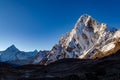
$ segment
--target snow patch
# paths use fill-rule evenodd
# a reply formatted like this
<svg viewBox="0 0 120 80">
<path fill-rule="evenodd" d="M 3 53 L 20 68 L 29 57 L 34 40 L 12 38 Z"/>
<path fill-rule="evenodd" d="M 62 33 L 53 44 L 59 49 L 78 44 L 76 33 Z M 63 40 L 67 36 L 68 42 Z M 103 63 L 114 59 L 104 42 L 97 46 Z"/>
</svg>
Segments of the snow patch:
<svg viewBox="0 0 120 80">
<path fill-rule="evenodd" d="M 115 32 L 114 37 L 115 38 L 120 38 L 120 30 L 119 30 Z"/>
<path fill-rule="evenodd" d="M 115 43 L 113 42 L 110 43 L 104 46 L 103 47 L 101 50 L 102 52 L 106 52 L 111 50 L 111 49 L 115 48 Z"/>
</svg>

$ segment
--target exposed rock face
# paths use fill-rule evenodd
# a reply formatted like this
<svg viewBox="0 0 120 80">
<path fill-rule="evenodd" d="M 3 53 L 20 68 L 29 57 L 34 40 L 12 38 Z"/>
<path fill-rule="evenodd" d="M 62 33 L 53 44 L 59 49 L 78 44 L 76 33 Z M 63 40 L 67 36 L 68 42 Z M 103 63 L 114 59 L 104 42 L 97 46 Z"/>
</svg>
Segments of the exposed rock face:
<svg viewBox="0 0 120 80">
<path fill-rule="evenodd" d="M 98 22 L 91 17 L 92 16 L 86 15 L 82 15 L 78 20 L 71 32 L 61 37 L 58 44 L 56 44 L 48 54 L 48 55 L 44 57 L 40 63 L 46 64 L 60 59 L 67 58 L 74 58 L 87 59 L 91 59 L 103 57 L 116 52 L 116 51 L 120 49 L 120 43 L 119 45 L 120 39 L 120 31 L 114 28 L 109 27 L 107 24 L 101 23 Z"/>
<path fill-rule="evenodd" d="M 43 51 L 39 51 L 35 57 L 34 58 L 32 62 L 32 64 L 36 64 L 40 62 L 43 58 L 44 57 L 46 57 L 49 51 L 45 50 Z"/>
<path fill-rule="evenodd" d="M 106 57 L 99 59 L 84 59 L 86 60 L 78 59 L 70 59 L 70 58 L 58 60 L 58 61 L 51 63 L 46 66 L 42 65 L 26 65 L 14 68 L 8 64 L 2 63 L 0 63 L 0 79 L 3 80 L 119 80 L 120 78 L 120 49 L 118 52 L 107 57 Z"/>
</svg>

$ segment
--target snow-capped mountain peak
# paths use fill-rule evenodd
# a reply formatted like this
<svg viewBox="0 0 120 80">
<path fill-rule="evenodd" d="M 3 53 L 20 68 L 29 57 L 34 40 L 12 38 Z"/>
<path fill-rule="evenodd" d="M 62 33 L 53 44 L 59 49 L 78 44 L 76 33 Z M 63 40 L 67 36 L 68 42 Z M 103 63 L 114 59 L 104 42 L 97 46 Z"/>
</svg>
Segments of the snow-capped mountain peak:
<svg viewBox="0 0 120 80">
<path fill-rule="evenodd" d="M 41 60 L 41 62 L 45 62 L 42 60 L 48 59 L 45 61 L 49 62 L 64 58 L 81 58 L 81 59 L 101 57 L 111 54 L 112 53 L 107 54 L 103 54 L 103 53 L 107 53 L 108 52 L 112 49 L 114 49 L 116 46 L 116 35 L 117 37 L 117 38 L 120 37 L 120 36 L 119 36 L 118 36 L 120 32 L 118 31 L 117 30 L 117 29 L 109 27 L 108 25 L 104 23 L 100 23 L 95 20 L 95 19 L 90 16 L 86 14 L 84 15 L 82 15 L 77 21 L 74 27 L 71 32 L 68 33 L 61 37 L 61 39 L 60 39 L 58 44 L 54 46 L 52 50 L 48 53 L 46 57 Z M 102 48 L 106 48 L 106 50 L 104 49 Z M 112 47 L 111 46 L 112 44 Z"/>
<path fill-rule="evenodd" d="M 10 51 L 15 52 L 19 51 L 16 47 L 15 45 L 12 45 L 5 50 L 6 51 Z"/>
<path fill-rule="evenodd" d="M 9 47 L 4 51 L 0 52 L 0 63 L 2 61 L 3 62 L 7 62 L 5 61 L 16 64 L 21 64 L 21 65 L 30 63 L 35 56 L 38 52 L 37 50 L 31 51 L 32 52 L 27 52 L 21 51 L 14 46 L 16 45 L 12 45 Z"/>
<path fill-rule="evenodd" d="M 81 22 L 82 23 L 86 23 L 86 22 L 90 17 L 91 19 L 91 16 L 87 14 L 85 14 L 81 16 L 80 17 L 77 21 L 77 23 Z"/>
</svg>

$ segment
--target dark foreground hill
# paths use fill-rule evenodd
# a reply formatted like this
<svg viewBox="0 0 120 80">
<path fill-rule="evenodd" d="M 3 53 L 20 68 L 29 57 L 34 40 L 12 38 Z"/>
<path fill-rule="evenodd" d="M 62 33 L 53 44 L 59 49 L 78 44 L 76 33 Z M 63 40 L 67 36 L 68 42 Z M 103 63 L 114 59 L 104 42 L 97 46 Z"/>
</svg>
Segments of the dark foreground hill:
<svg viewBox="0 0 120 80">
<path fill-rule="evenodd" d="M 116 54 L 110 55 L 110 56 L 99 59 L 89 60 L 71 59 L 65 59 L 59 60 L 53 63 L 46 65 L 48 66 L 40 65 L 27 65 L 16 67 L 12 67 L 11 65 L 4 63 L 0 63 L 0 80 L 120 80 L 120 49 Z"/>
</svg>

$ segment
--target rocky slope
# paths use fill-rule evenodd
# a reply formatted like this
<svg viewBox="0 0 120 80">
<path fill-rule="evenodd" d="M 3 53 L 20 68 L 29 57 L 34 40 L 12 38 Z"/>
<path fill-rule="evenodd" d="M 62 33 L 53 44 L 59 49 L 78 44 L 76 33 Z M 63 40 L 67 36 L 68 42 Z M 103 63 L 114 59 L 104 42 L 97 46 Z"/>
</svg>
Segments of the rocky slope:
<svg viewBox="0 0 120 80">
<path fill-rule="evenodd" d="M 43 51 L 39 51 L 35 57 L 34 58 L 32 62 L 30 63 L 32 64 L 36 64 L 40 62 L 44 57 L 46 57 L 49 52 L 50 51 L 45 50 Z"/>
<path fill-rule="evenodd" d="M 86 60 L 69 58 L 59 60 L 55 62 L 51 63 L 46 66 L 42 65 L 27 65 L 16 67 L 12 67 L 11 65 L 4 63 L 0 63 L 0 80 L 119 80 L 120 78 L 120 50 L 113 54 L 108 56 L 100 59 L 84 59 Z"/>
<path fill-rule="evenodd" d="M 60 59 L 67 58 L 72 58 L 89 59 L 93 59 L 102 57 L 107 56 L 114 53 L 120 49 L 120 30 L 118 30 L 114 28 L 110 27 L 106 24 L 97 22 L 97 21 L 90 16 L 88 15 L 82 15 L 78 20 L 75 25 L 71 32 L 61 37 L 58 44 L 55 45 L 52 49 L 40 62 L 40 63 L 45 64 L 49 64 L 47 63 L 53 62 Z"/>
</svg>

